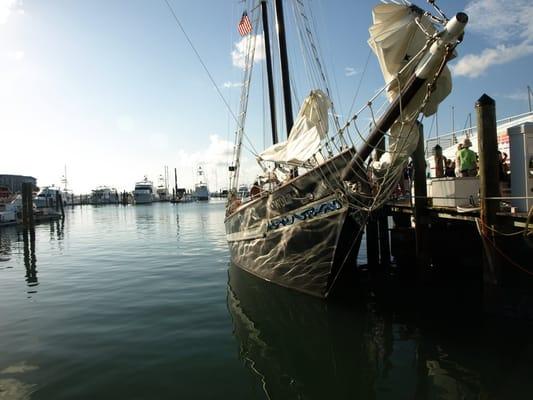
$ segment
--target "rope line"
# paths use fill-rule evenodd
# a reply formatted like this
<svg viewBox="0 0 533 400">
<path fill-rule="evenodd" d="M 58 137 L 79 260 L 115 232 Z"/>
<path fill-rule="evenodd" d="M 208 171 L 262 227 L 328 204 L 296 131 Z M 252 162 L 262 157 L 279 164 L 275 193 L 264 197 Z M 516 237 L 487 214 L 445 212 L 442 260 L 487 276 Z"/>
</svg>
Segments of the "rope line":
<svg viewBox="0 0 533 400">
<path fill-rule="evenodd" d="M 533 272 L 520 265 L 514 261 L 499 248 L 483 231 L 482 227 L 488 227 L 481 219 L 477 219 L 478 225 L 478 230 L 480 234 L 485 240 L 487 242 L 511 265 L 520 270 L 528 275 L 533 276 Z"/>
<path fill-rule="evenodd" d="M 180 21 L 173 8 L 168 0 L 164 0 L 176 23 L 179 28 L 183 34 L 196 56 L 210 80 L 229 112 L 232 116 L 235 122 L 239 123 L 239 121 L 233 112 L 228 102 L 222 93 L 220 89 L 209 70 L 206 64 L 203 60 L 183 26 Z"/>
</svg>

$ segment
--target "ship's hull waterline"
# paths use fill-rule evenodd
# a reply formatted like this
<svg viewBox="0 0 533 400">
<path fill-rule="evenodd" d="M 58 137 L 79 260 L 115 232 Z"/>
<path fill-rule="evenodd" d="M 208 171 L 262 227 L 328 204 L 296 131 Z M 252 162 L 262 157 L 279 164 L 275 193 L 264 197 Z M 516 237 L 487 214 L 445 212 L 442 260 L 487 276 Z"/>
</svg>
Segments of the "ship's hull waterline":
<svg viewBox="0 0 533 400">
<path fill-rule="evenodd" d="M 348 151 L 282 186 L 267 195 L 244 205 L 226 219 L 226 231 L 232 262 L 237 266 L 265 280 L 312 295 L 325 298 L 329 295 L 344 266 L 355 267 L 361 239 L 361 226 L 353 216 L 353 210 L 341 192 L 334 190 L 342 166 L 352 153 Z"/>
<path fill-rule="evenodd" d="M 151 204 L 154 200 L 153 196 L 152 194 L 138 193 L 134 193 L 134 198 L 135 204 Z"/>
</svg>

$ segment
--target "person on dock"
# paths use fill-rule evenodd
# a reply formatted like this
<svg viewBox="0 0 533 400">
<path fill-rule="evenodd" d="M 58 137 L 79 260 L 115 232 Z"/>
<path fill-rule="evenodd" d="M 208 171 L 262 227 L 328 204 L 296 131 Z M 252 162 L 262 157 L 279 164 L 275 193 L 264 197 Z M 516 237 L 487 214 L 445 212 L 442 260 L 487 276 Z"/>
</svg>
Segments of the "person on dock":
<svg viewBox="0 0 533 400">
<path fill-rule="evenodd" d="M 456 162 L 451 159 L 446 159 L 445 174 L 446 177 L 456 177 L 455 168 L 456 168 L 455 163 Z"/>
<path fill-rule="evenodd" d="M 442 152 L 442 148 L 438 143 L 433 149 L 434 158 L 435 166 L 435 177 L 437 178 L 441 178 L 445 176 L 445 169 L 446 161 L 447 161 Z"/>
<path fill-rule="evenodd" d="M 462 143 L 459 143 L 457 146 L 457 150 L 455 156 L 455 176 L 457 177 L 461 176 L 460 169 L 460 165 L 459 154 L 463 147 Z"/>
<path fill-rule="evenodd" d="M 506 153 L 501 154 L 503 153 L 499 151 L 497 152 L 498 156 L 498 162 L 499 178 L 500 182 L 509 183 L 510 179 L 509 178 L 508 172 L 509 168 L 507 164 L 506 165 L 507 157 L 508 157 Z"/>
<path fill-rule="evenodd" d="M 473 177 L 477 175 L 477 155 L 474 151 L 470 150 L 472 144 L 469 138 L 465 138 L 461 149 L 458 154 L 459 167 L 462 177 Z"/>
</svg>

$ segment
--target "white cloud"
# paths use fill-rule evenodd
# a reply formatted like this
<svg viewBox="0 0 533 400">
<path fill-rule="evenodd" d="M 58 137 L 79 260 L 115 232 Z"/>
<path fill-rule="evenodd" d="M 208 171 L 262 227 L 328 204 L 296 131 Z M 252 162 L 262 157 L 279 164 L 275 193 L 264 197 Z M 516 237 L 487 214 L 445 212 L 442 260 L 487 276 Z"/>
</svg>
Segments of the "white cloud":
<svg viewBox="0 0 533 400">
<path fill-rule="evenodd" d="M 355 68 L 351 67 L 345 67 L 345 76 L 348 77 L 353 76 L 359 73 Z"/>
<path fill-rule="evenodd" d="M 255 48 L 254 61 L 257 62 L 265 59 L 265 54 L 264 43 L 262 33 L 257 35 L 248 35 L 242 38 L 240 41 L 235 43 L 234 49 L 231 53 L 233 65 L 242 69 L 244 69 L 245 65 L 245 58 L 248 50 L 251 45 L 253 45 L 255 39 Z"/>
<path fill-rule="evenodd" d="M 242 82 L 235 82 L 227 81 L 222 84 L 223 89 L 224 88 L 239 88 L 243 86 Z"/>
<path fill-rule="evenodd" d="M 511 100 L 520 101 L 527 101 L 528 99 L 528 94 L 526 89 L 524 87 L 524 89 L 513 92 L 511 93 L 505 94 L 502 96 Z"/>
<path fill-rule="evenodd" d="M 180 164 L 182 170 L 193 169 L 191 170 L 194 174 L 199 166 L 202 166 L 206 174 L 209 186 L 212 191 L 227 187 L 229 177 L 228 166 L 232 163 L 233 149 L 233 143 L 223 139 L 216 135 L 209 136 L 209 145 L 203 150 L 191 153 L 180 151 L 178 157 Z M 251 184 L 260 172 L 257 162 L 252 158 L 244 154 L 241 158 L 240 182 L 247 184 Z M 188 187 L 192 187 L 195 182 L 190 180 L 185 177 L 184 182 Z"/>
<path fill-rule="evenodd" d="M 519 37 L 523 39 L 533 39 L 533 28 L 530 23 L 533 18 L 533 5 L 530 0 L 472 0 L 466 5 L 465 12 L 471 17 L 468 26 L 468 30 L 482 34 L 490 39 L 497 39 L 500 41 L 507 41 Z"/>
<path fill-rule="evenodd" d="M 486 48 L 479 54 L 469 54 L 461 58 L 453 68 L 453 72 L 457 75 L 470 77 L 473 78 L 480 76 L 492 65 L 499 65 L 508 63 L 522 57 L 533 54 L 533 44 L 526 43 L 522 43 L 514 46 L 499 45 L 494 48 Z"/>
<path fill-rule="evenodd" d="M 134 131 L 134 129 L 136 126 L 135 121 L 133 117 L 129 115 L 120 115 L 116 118 L 115 123 L 116 126 L 120 131 L 129 133 Z"/>
<path fill-rule="evenodd" d="M 496 44 L 492 47 L 486 48 L 477 54 L 469 54 L 461 58 L 453 68 L 453 72 L 457 75 L 474 78 L 481 75 L 493 65 L 501 65 L 529 55 L 533 53 L 533 14 L 533 3 L 529 0 L 509 0 L 505 1 L 495 0 L 471 0 L 465 10 L 470 17 L 469 30 L 485 37 L 491 42 Z"/>
<path fill-rule="evenodd" d="M 0 0 L 0 25 L 7 23 L 10 16 L 13 12 L 18 11 L 19 13 L 23 13 L 22 6 L 22 2 L 19 0 Z"/>
<path fill-rule="evenodd" d="M 23 59 L 25 55 L 24 51 L 22 51 L 18 50 L 20 51 L 15 51 L 13 54 L 14 59 L 17 60 L 21 60 Z"/>
</svg>

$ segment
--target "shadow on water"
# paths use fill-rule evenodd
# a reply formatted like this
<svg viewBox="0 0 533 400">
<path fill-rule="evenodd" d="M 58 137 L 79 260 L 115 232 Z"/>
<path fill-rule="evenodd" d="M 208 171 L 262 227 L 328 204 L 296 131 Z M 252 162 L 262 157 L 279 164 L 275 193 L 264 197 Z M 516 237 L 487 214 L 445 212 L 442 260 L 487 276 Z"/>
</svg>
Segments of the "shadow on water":
<svg viewBox="0 0 533 400">
<path fill-rule="evenodd" d="M 28 293 L 35 293 L 35 291 L 31 290 L 32 287 L 38 286 L 37 269 L 36 265 L 37 261 L 35 249 L 35 227 L 32 226 L 28 228 L 24 228 L 22 232 L 23 244 L 23 253 L 24 263 L 26 270 L 26 276 L 25 274 L 26 281 L 30 289 Z"/>
<path fill-rule="evenodd" d="M 432 315 L 409 310 L 388 302 L 383 306 L 374 299 L 328 302 L 302 295 L 258 279 L 234 266 L 230 266 L 227 302 L 239 348 L 239 357 L 268 399 L 305 399 L 476 399 L 525 398 L 533 392 L 533 384 L 529 378 L 530 365 L 533 360 L 532 330 L 530 325 L 518 326 L 508 322 L 491 322 L 465 315 Z"/>
<path fill-rule="evenodd" d="M 25 270 L 25 278 L 28 288 L 27 294 L 33 294 L 37 292 L 36 288 L 39 284 L 37 266 L 36 243 L 36 226 L 17 228 L 16 227 L 0 230 L 0 256 L 7 261 L 10 260 L 12 255 L 17 253 L 22 255 L 22 259 Z M 63 242 L 65 225 L 64 220 L 49 221 L 49 242 L 57 242 L 60 246 Z M 47 228 L 42 223 L 38 228 Z"/>
</svg>

